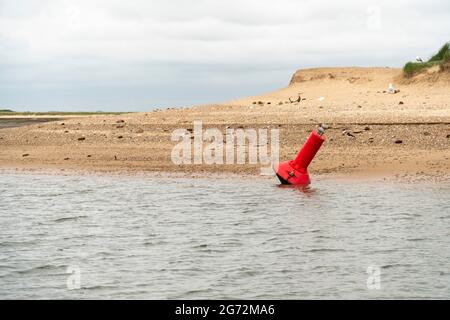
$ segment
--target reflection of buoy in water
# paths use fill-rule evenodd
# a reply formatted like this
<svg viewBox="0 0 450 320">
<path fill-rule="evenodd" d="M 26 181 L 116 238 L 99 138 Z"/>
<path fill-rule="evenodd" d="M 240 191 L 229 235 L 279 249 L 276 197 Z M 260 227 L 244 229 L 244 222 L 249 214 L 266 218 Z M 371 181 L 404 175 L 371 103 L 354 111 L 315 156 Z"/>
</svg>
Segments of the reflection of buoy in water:
<svg viewBox="0 0 450 320">
<path fill-rule="evenodd" d="M 310 178 L 307 169 L 309 165 L 325 140 L 323 136 L 326 126 L 321 124 L 317 132 L 312 132 L 308 139 L 294 160 L 279 163 L 275 170 L 277 176 L 282 184 L 301 185 L 306 185 L 310 184 Z"/>
</svg>

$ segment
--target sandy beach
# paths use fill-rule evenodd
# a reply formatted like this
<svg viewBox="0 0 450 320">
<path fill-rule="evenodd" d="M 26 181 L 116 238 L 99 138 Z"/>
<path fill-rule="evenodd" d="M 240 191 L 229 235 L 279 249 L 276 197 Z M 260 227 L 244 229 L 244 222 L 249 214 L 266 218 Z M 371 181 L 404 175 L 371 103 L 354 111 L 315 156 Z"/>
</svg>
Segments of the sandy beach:
<svg viewBox="0 0 450 320">
<path fill-rule="evenodd" d="M 189 174 L 199 174 L 230 173 L 242 175 L 259 174 L 259 165 L 174 165 L 171 160 L 171 151 L 176 143 L 170 140 L 173 130 L 181 128 L 191 129 L 194 121 L 202 120 L 204 129 L 217 128 L 223 131 L 227 128 L 280 129 L 280 161 L 293 158 L 310 133 L 320 123 L 328 123 L 327 140 L 310 167 L 311 174 L 366 175 L 385 175 L 403 177 L 426 176 L 438 179 L 450 177 L 450 80 L 447 74 L 438 75 L 431 72 L 412 79 L 403 80 L 400 69 L 390 68 L 353 68 L 323 68 L 300 70 L 294 74 L 287 87 L 273 92 L 223 103 L 185 108 L 172 108 L 143 113 L 59 118 L 53 121 L 12 128 L 0 128 L 0 169 L 36 170 L 49 169 L 82 170 L 104 172 L 165 172 Z M 400 92 L 391 95 L 387 90 L 391 82 Z"/>
</svg>

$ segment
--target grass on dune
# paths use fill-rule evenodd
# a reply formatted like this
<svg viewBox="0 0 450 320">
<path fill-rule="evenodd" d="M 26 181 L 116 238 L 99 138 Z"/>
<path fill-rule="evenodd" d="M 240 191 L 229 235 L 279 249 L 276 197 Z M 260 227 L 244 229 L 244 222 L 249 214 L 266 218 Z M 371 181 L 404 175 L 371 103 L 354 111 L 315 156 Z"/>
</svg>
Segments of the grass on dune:
<svg viewBox="0 0 450 320">
<path fill-rule="evenodd" d="M 449 58 L 450 56 L 450 43 L 446 43 L 441 49 L 428 60 L 430 62 L 437 61 L 441 61 Z"/>
<path fill-rule="evenodd" d="M 424 62 L 409 62 L 404 65 L 403 70 L 405 76 L 412 76 L 424 70 L 434 66 L 439 65 L 442 71 L 447 69 L 447 66 L 450 61 L 450 42 L 447 42 L 441 47 L 439 51 L 432 56 L 428 61 Z"/>
<path fill-rule="evenodd" d="M 403 68 L 403 72 L 407 75 L 410 76 L 419 72 L 422 70 L 427 69 L 436 65 L 440 65 L 440 61 L 429 61 L 425 62 L 421 62 L 423 63 L 417 62 L 407 62 Z"/>
</svg>

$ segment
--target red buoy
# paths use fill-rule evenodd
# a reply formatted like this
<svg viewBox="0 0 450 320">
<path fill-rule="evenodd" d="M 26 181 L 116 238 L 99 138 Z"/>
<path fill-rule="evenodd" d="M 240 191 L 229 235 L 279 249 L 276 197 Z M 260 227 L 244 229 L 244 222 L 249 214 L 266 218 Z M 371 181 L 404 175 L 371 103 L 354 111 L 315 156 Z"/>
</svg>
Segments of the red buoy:
<svg viewBox="0 0 450 320">
<path fill-rule="evenodd" d="M 312 132 L 304 145 L 294 160 L 279 163 L 275 170 L 277 176 L 282 184 L 301 185 L 306 185 L 310 184 L 310 178 L 307 169 L 309 165 L 325 140 L 326 139 L 322 136 L 325 130 L 325 126 L 321 125 L 318 130 L 318 132 Z"/>
</svg>

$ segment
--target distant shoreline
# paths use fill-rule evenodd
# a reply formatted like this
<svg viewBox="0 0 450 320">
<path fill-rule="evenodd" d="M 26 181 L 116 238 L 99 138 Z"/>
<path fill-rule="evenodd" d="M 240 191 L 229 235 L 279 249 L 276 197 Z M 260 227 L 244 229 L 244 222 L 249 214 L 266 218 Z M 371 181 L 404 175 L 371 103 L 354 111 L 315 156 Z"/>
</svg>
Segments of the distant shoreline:
<svg viewBox="0 0 450 320">
<path fill-rule="evenodd" d="M 4 117 L 0 116 L 0 129 L 8 128 L 12 128 L 26 126 L 41 123 L 60 120 L 64 118 L 53 116 L 55 117 L 46 117 L 42 116 L 38 117 Z"/>
<path fill-rule="evenodd" d="M 82 116 L 105 115 L 119 115 L 123 114 L 132 113 L 134 112 L 75 112 L 77 111 L 71 112 L 60 112 L 56 111 L 46 112 L 28 112 L 4 111 L 0 111 L 0 118 L 7 117 L 73 117 Z"/>
<path fill-rule="evenodd" d="M 108 115 L 114 116 L 115 115 L 127 114 L 129 112 L 61 112 L 0 112 L 0 129 L 4 128 L 8 128 L 19 127 L 38 123 L 42 123 L 61 120 L 64 119 L 78 118 L 89 117 L 97 115 L 99 116 Z"/>
</svg>

